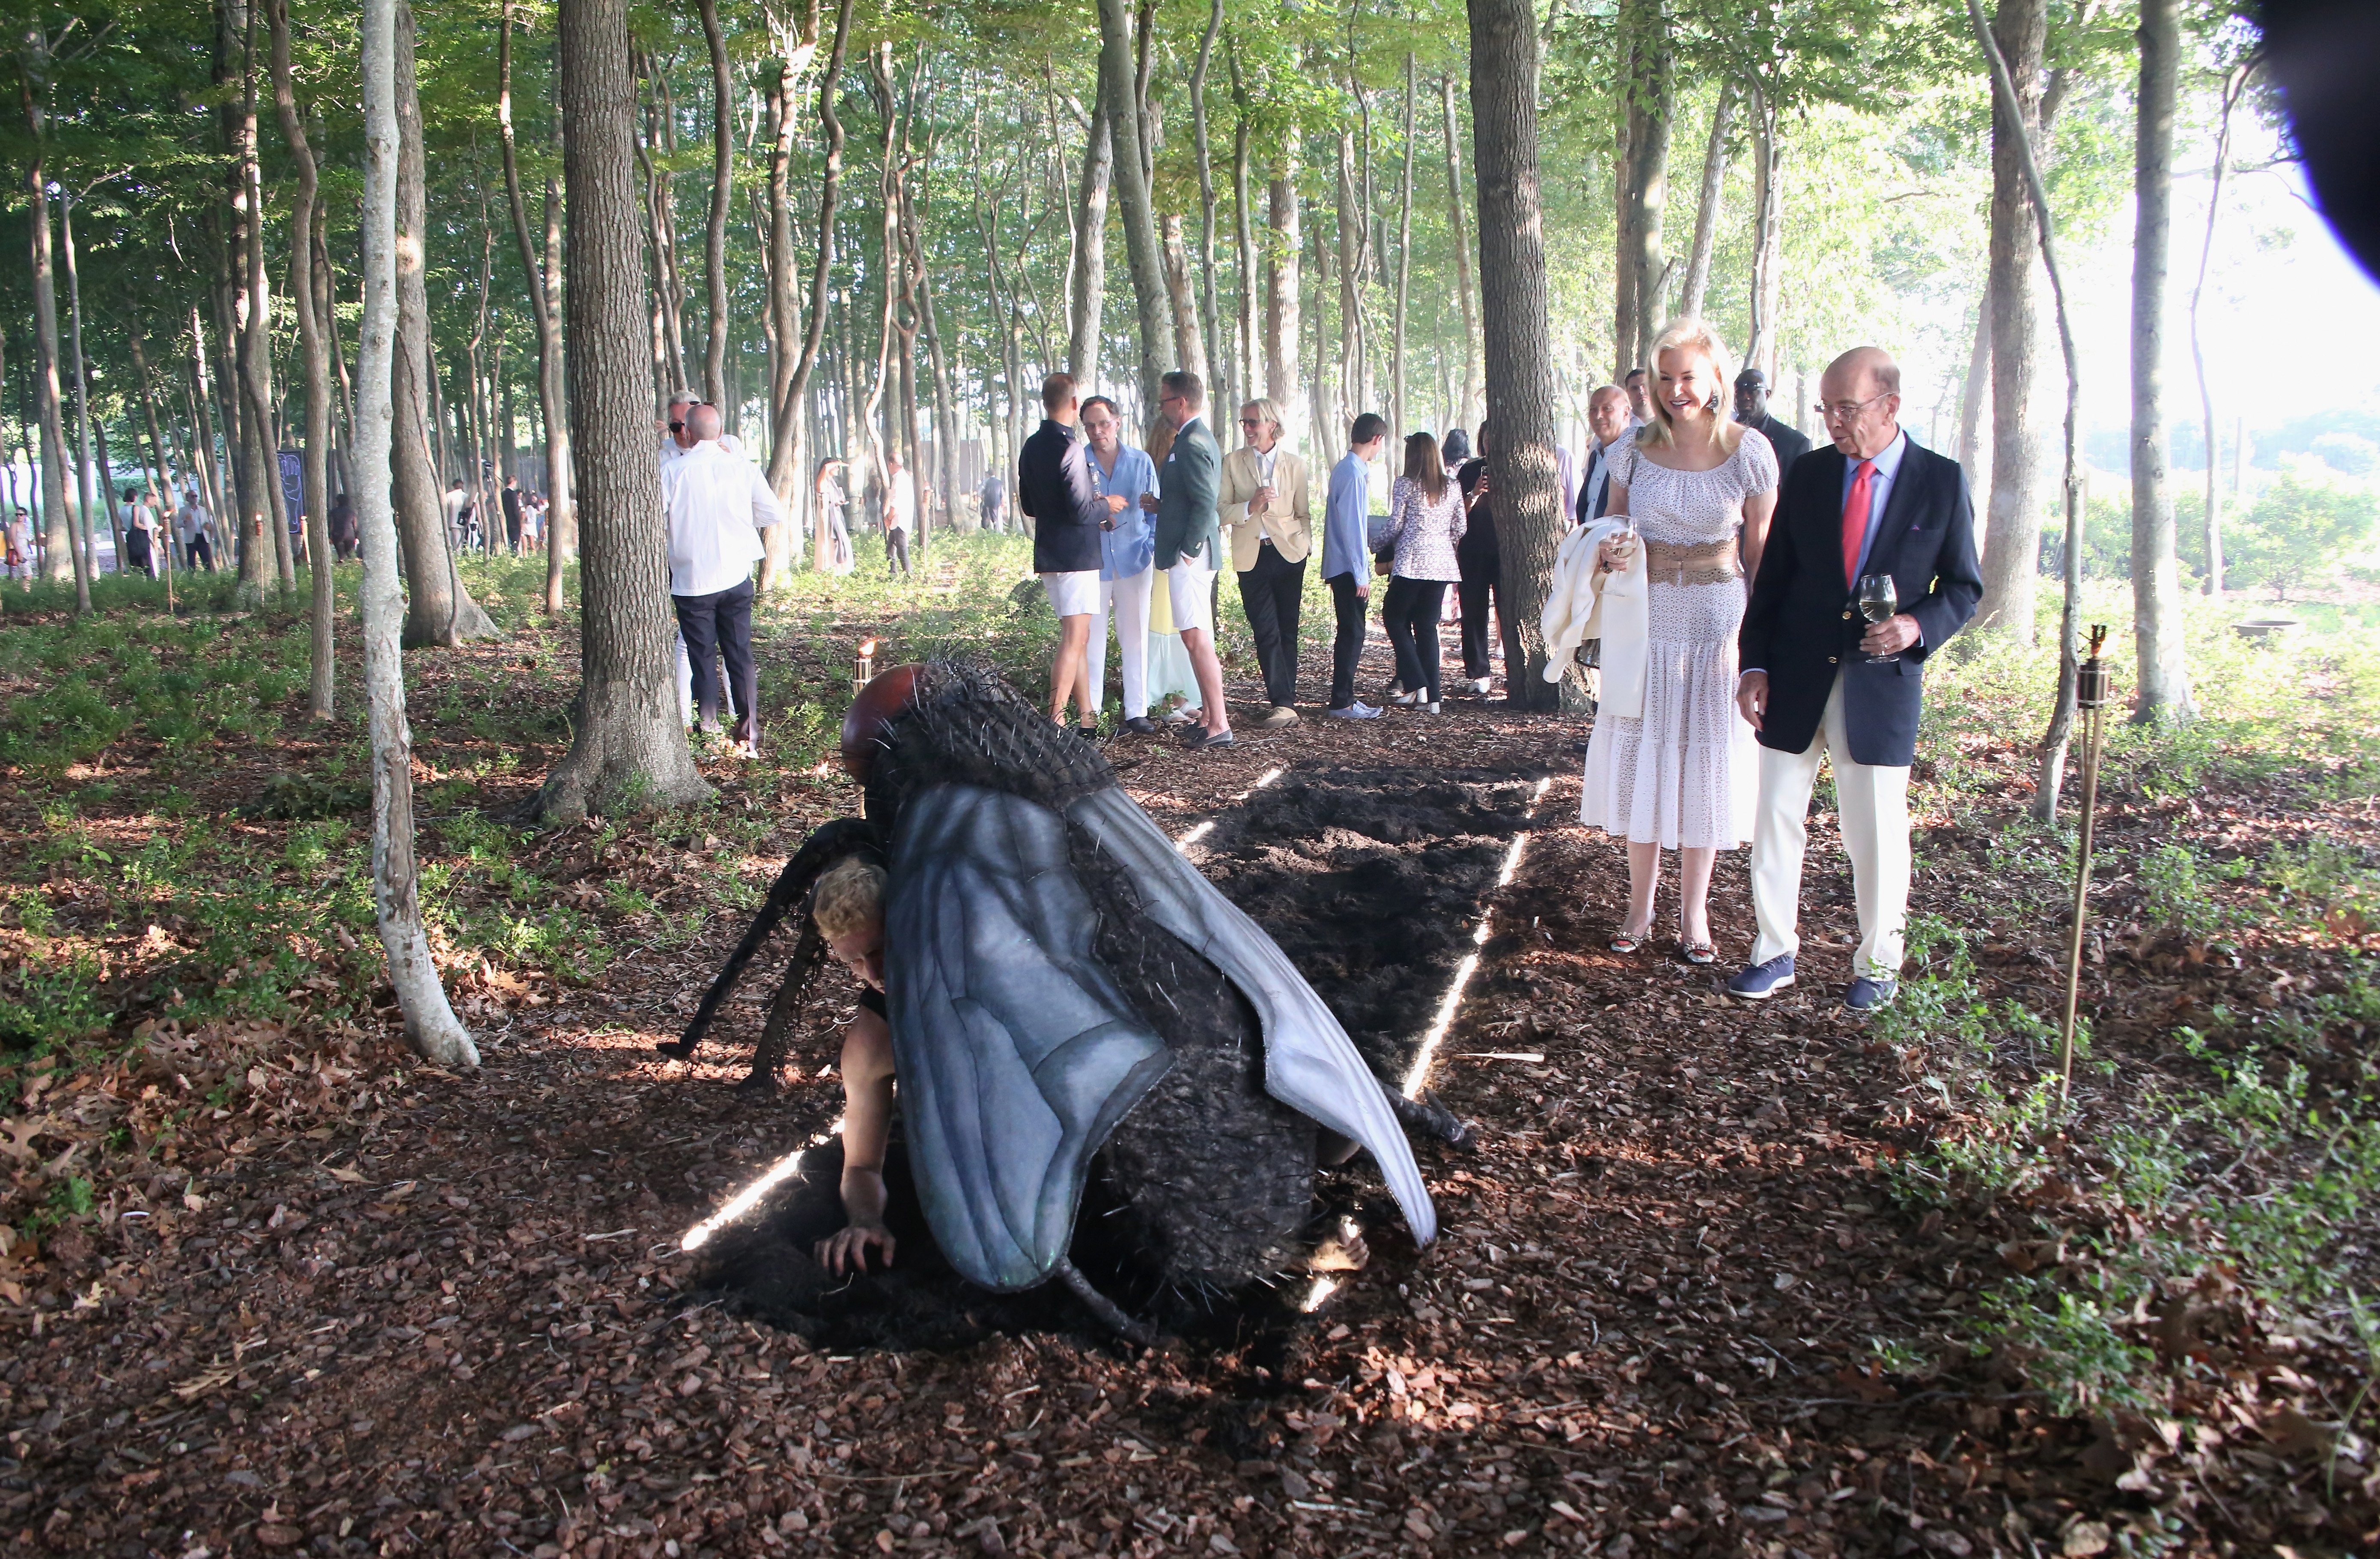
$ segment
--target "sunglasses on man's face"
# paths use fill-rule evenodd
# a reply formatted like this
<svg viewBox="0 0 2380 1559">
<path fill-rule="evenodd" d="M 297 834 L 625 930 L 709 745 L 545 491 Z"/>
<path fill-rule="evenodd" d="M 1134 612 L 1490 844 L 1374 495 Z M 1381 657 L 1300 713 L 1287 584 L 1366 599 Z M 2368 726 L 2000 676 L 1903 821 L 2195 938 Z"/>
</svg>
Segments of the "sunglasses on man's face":
<svg viewBox="0 0 2380 1559">
<path fill-rule="evenodd" d="M 1259 429 L 1263 424 L 1261 418 L 1249 417 L 1241 419 L 1239 425 L 1245 429 Z"/>
<path fill-rule="evenodd" d="M 669 430 L 674 433 L 683 431 L 686 425 L 682 420 L 672 420 L 667 425 Z"/>
</svg>

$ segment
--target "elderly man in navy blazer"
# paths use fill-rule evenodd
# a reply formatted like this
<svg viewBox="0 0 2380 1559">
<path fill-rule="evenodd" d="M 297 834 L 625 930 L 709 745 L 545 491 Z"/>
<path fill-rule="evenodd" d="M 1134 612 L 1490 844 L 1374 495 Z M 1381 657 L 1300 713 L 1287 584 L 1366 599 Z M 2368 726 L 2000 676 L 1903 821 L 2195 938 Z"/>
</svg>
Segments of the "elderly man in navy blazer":
<svg viewBox="0 0 2380 1559">
<path fill-rule="evenodd" d="M 1763 747 L 1752 869 L 1758 937 L 1750 963 L 1727 987 L 1737 997 L 1762 999 L 1794 983 L 1798 900 L 1809 803 L 1822 754 L 1833 763 L 1843 840 L 1852 862 L 1861 937 L 1844 1005 L 1858 1013 L 1886 1006 L 1897 993 L 1911 870 L 1907 785 L 1920 717 L 1923 663 L 1969 621 L 1982 594 L 1968 489 L 1958 463 L 1915 445 L 1898 424 L 1900 369 L 1882 349 L 1862 346 L 1837 358 L 1821 380 L 1822 413 L 1834 447 L 1802 456 L 1787 474 L 1740 633 L 1739 705 Z M 1865 574 L 1890 574 L 1902 610 L 1864 631 L 1854 585 Z"/>
</svg>

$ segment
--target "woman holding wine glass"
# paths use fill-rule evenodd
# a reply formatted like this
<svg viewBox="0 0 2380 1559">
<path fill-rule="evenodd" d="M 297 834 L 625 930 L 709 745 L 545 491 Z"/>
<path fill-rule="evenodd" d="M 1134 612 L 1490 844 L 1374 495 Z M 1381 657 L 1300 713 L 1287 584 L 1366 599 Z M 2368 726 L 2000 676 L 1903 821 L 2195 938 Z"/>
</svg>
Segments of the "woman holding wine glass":
<svg viewBox="0 0 2380 1559">
<path fill-rule="evenodd" d="M 1628 909 L 1609 945 L 1615 952 L 1633 953 L 1652 933 L 1661 850 L 1676 850 L 1682 865 L 1678 943 L 1686 962 L 1707 965 L 1716 959 L 1706 910 L 1715 853 L 1750 841 L 1758 768 L 1753 731 L 1735 707 L 1738 630 L 1774 506 L 1779 473 L 1772 447 L 1762 434 L 1725 416 L 1731 369 L 1723 344 L 1704 322 L 1691 318 L 1670 324 L 1654 345 L 1653 419 L 1613 453 L 1607 516 L 1627 518 L 1627 530 L 1602 542 L 1597 566 L 1609 570 L 1646 569 L 1649 640 L 1641 716 L 1598 718 L 1585 756 L 1582 820 L 1628 842 L 1630 890 Z"/>
</svg>

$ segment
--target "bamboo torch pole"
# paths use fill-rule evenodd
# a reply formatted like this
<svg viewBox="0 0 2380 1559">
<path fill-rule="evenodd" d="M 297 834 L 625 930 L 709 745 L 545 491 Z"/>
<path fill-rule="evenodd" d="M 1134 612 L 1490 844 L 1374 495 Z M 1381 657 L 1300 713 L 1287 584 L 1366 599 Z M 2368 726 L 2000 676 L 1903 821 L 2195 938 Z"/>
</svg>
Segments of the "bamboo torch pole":
<svg viewBox="0 0 2380 1559">
<path fill-rule="evenodd" d="M 2063 1111 L 2070 1091 L 2087 900 L 2095 833 L 2095 804 L 2109 678 L 2100 654 L 2108 632 L 2105 624 L 2094 624 L 2089 632 L 2088 655 L 2079 671 L 2076 692 L 2077 708 L 2082 719 L 2082 792 L 2079 845 L 2072 906 L 2067 984 L 2061 1026 L 2059 1103 Z"/>
</svg>

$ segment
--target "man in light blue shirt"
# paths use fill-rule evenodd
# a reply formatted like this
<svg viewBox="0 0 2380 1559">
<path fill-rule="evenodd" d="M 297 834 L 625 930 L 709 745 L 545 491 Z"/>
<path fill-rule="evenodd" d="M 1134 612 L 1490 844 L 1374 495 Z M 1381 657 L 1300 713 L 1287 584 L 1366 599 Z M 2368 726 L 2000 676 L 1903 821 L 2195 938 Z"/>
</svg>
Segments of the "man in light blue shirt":
<svg viewBox="0 0 2380 1559">
<path fill-rule="evenodd" d="M 1105 656 L 1109 619 L 1113 617 L 1122 670 L 1123 728 L 1139 734 L 1154 734 L 1158 727 L 1147 716 L 1148 621 L 1154 570 L 1154 516 L 1140 501 L 1158 492 L 1155 465 L 1147 452 L 1122 443 L 1119 410 L 1108 397 L 1093 396 L 1083 404 L 1080 422 L 1089 441 L 1089 475 L 1111 511 L 1101 526 L 1099 601 L 1091 629 L 1087 675 L 1093 710 L 1103 707 Z"/>
<path fill-rule="evenodd" d="M 1354 674 L 1366 636 L 1370 557 L 1367 530 L 1369 504 L 1368 467 L 1383 452 L 1388 424 L 1378 414 L 1365 413 L 1354 419 L 1350 431 L 1350 448 L 1331 472 L 1327 500 L 1322 574 L 1333 595 L 1336 616 L 1332 686 L 1327 716 L 1339 719 L 1376 719 L 1381 711 L 1354 698 Z"/>
</svg>

